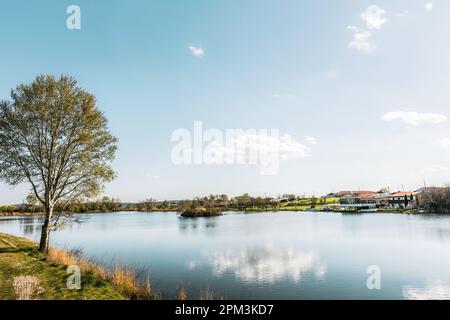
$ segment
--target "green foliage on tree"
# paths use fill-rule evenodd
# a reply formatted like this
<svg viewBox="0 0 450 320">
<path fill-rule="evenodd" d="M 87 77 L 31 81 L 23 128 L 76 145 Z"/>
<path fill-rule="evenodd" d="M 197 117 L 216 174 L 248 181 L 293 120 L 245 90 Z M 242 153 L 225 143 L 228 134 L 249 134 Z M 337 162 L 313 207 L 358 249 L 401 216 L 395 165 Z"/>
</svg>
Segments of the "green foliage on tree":
<svg viewBox="0 0 450 320">
<path fill-rule="evenodd" d="M 40 251 L 46 251 L 48 247 L 49 232 L 53 220 L 58 220 L 59 216 L 53 212 L 55 207 L 62 208 L 71 203 L 94 197 L 99 194 L 104 183 L 111 181 L 115 176 L 110 164 L 114 157 L 117 147 L 117 139 L 108 131 L 107 120 L 102 112 L 97 108 L 94 96 L 77 85 L 76 79 L 68 76 L 55 77 L 40 75 L 31 84 L 21 84 L 11 91 L 11 100 L 0 102 L 0 178 L 12 186 L 28 181 L 34 194 L 43 207 L 45 215 L 40 244 Z"/>
</svg>

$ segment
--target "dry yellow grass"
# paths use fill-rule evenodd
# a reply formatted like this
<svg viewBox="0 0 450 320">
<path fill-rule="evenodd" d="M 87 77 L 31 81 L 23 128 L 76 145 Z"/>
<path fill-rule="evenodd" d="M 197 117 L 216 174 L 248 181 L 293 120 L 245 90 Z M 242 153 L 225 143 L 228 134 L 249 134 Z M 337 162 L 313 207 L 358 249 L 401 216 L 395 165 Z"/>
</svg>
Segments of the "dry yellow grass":
<svg viewBox="0 0 450 320">
<path fill-rule="evenodd" d="M 186 290 L 185 289 L 185 285 L 183 284 L 181 284 L 179 288 L 179 290 L 178 294 L 177 299 L 181 301 L 187 300 L 188 295 L 187 294 Z"/>
<path fill-rule="evenodd" d="M 131 268 L 121 266 L 117 264 L 110 270 L 98 264 L 76 255 L 76 254 L 60 249 L 50 248 L 47 255 L 48 262 L 49 261 L 56 264 L 68 266 L 73 265 L 78 266 L 83 273 L 91 273 L 99 278 L 112 284 L 115 290 L 128 299 L 137 300 L 148 300 L 158 298 L 153 292 L 149 277 L 145 282 L 139 280 L 137 273 Z"/>
</svg>

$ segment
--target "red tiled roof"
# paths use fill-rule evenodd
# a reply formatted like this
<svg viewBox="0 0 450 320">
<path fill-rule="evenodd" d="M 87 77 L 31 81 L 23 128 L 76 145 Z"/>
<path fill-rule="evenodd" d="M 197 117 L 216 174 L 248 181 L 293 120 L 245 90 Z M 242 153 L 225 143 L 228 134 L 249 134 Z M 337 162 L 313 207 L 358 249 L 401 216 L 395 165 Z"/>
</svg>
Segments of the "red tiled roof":
<svg viewBox="0 0 450 320">
<path fill-rule="evenodd" d="M 410 191 L 408 192 L 398 192 L 391 194 L 391 196 L 400 197 L 409 196 L 418 194 L 418 192 L 414 192 Z"/>
<path fill-rule="evenodd" d="M 338 194 L 343 196 L 346 195 L 356 195 L 371 194 L 375 194 L 378 192 L 370 191 L 341 191 L 336 194 Z"/>
<path fill-rule="evenodd" d="M 360 197 L 363 199 L 374 199 L 380 196 L 379 195 L 378 193 L 363 193 L 365 194 L 360 194 Z"/>
</svg>

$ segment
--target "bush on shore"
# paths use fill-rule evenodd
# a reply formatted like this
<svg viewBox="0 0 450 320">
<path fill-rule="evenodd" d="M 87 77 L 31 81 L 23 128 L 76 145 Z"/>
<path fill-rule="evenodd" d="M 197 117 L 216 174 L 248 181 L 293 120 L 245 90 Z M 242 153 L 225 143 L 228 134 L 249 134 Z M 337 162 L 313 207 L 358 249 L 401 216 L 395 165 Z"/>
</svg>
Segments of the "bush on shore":
<svg viewBox="0 0 450 320">
<path fill-rule="evenodd" d="M 440 214 L 450 214 L 450 186 L 445 188 L 430 188 L 421 194 L 418 199 L 419 208 L 426 212 Z"/>
</svg>

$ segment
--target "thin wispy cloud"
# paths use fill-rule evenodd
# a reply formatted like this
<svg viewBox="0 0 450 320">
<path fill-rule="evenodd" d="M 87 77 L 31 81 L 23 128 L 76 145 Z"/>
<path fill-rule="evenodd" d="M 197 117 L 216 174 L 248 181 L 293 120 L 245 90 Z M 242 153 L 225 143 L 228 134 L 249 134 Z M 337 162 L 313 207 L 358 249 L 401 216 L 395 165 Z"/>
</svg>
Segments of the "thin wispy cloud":
<svg viewBox="0 0 450 320">
<path fill-rule="evenodd" d="M 160 177 L 161 176 L 150 173 L 148 173 L 144 175 L 147 176 L 145 177 L 152 179 L 159 179 Z"/>
<path fill-rule="evenodd" d="M 352 40 L 349 42 L 348 47 L 354 49 L 363 53 L 371 53 L 377 49 L 377 44 L 373 40 L 373 36 L 375 32 L 381 29 L 383 25 L 389 21 L 386 17 L 386 11 L 380 7 L 375 5 L 373 5 L 368 7 L 365 11 L 361 13 L 361 19 L 365 21 L 366 27 L 362 28 L 355 26 L 351 25 L 346 28 L 351 32 L 352 32 L 353 36 Z"/>
<path fill-rule="evenodd" d="M 205 52 L 203 48 L 190 45 L 189 48 L 190 51 L 193 56 L 198 57 L 200 58 L 204 56 Z"/>
<path fill-rule="evenodd" d="M 445 115 L 433 113 L 421 113 L 413 111 L 395 111 L 393 112 L 389 112 L 382 116 L 381 120 L 388 122 L 397 121 L 402 122 L 408 125 L 416 126 L 428 124 L 440 124 L 448 121 L 448 119 Z"/>
<path fill-rule="evenodd" d="M 450 171 L 450 167 L 441 165 L 432 165 L 432 166 L 422 169 L 420 173 L 423 174 L 433 174 L 445 172 L 449 172 Z"/>
<path fill-rule="evenodd" d="M 406 17 L 409 13 L 409 11 L 408 10 L 404 10 L 404 11 L 396 13 L 395 16 L 398 17 Z"/>
<path fill-rule="evenodd" d="M 450 167 L 445 165 L 435 164 L 434 164 L 427 167 L 421 169 L 416 172 L 407 174 L 409 177 L 417 179 L 417 178 L 435 176 L 439 176 L 443 174 L 448 174 L 450 171 Z"/>
<path fill-rule="evenodd" d="M 274 93 L 273 95 L 272 93 L 272 98 L 277 99 L 287 98 L 291 99 L 296 97 L 295 94 L 287 93 Z"/>
<path fill-rule="evenodd" d="M 304 140 L 309 144 L 314 144 L 314 145 L 318 144 L 318 141 L 316 140 L 317 139 L 311 136 L 305 136 Z"/>
<path fill-rule="evenodd" d="M 352 49 L 355 49 L 361 52 L 366 53 L 370 53 L 377 49 L 377 45 L 372 40 L 372 32 L 371 32 L 367 30 L 360 29 L 354 26 L 348 26 L 347 28 L 353 33 L 353 37 L 352 41 L 349 42 L 348 47 Z"/>
</svg>

